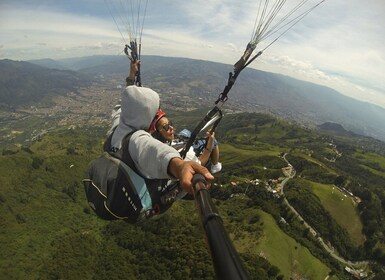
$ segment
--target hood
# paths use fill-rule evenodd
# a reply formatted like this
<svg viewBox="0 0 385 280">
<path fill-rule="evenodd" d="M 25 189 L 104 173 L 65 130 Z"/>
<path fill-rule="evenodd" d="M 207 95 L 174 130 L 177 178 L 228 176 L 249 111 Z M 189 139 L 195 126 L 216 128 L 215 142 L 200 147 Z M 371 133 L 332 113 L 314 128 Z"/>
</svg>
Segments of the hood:
<svg viewBox="0 0 385 280">
<path fill-rule="evenodd" d="M 149 88 L 133 86 L 128 86 L 121 94 L 121 113 L 119 123 L 111 140 L 111 144 L 113 147 L 120 148 L 124 136 L 133 131 L 142 130 L 148 130 L 154 117 L 158 111 L 159 105 L 159 96 L 156 92 Z"/>
</svg>

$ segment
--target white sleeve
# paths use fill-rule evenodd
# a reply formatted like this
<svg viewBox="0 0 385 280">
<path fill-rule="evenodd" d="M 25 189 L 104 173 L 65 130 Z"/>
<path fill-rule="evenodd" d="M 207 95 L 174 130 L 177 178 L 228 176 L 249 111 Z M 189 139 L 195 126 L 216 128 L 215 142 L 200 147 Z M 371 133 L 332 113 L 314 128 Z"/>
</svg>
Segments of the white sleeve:
<svg viewBox="0 0 385 280">
<path fill-rule="evenodd" d="M 168 174 L 167 170 L 169 162 L 171 159 L 176 157 L 180 158 L 179 153 L 174 148 L 155 139 L 148 133 L 143 130 L 139 130 L 132 134 L 129 144 L 129 151 L 130 155 L 139 171 L 146 177 L 150 179 L 161 179 L 172 178 L 172 176 Z"/>
<path fill-rule="evenodd" d="M 193 161 L 198 163 L 201 164 L 201 162 L 197 156 L 196 155 L 192 146 L 191 146 L 189 150 L 188 150 L 184 159 L 186 161 Z M 179 149 L 180 145 L 178 144 L 183 144 L 183 142 L 179 142 L 178 140 L 174 140 L 171 142 L 171 146 L 178 150 L 179 153 L 183 150 L 184 146 L 180 148 Z"/>
</svg>

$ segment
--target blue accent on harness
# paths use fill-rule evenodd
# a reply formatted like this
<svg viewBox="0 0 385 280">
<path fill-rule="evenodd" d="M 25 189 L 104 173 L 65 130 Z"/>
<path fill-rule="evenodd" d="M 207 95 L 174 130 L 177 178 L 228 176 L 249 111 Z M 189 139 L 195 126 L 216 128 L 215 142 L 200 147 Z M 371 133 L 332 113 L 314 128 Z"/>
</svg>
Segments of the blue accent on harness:
<svg viewBox="0 0 385 280">
<path fill-rule="evenodd" d="M 139 175 L 127 164 L 122 160 L 118 158 L 116 158 L 110 154 L 106 152 L 105 151 L 106 156 L 120 166 L 126 172 L 128 177 L 131 181 L 141 201 L 142 207 L 145 210 L 152 209 L 152 200 L 147 188 L 144 178 Z"/>
<path fill-rule="evenodd" d="M 142 206 L 144 210 L 147 210 L 152 208 L 152 201 L 145 182 L 143 178 L 134 172 L 131 168 L 127 166 L 128 168 L 126 169 L 128 172 L 130 178 L 134 185 L 136 191 L 141 201 Z"/>
</svg>

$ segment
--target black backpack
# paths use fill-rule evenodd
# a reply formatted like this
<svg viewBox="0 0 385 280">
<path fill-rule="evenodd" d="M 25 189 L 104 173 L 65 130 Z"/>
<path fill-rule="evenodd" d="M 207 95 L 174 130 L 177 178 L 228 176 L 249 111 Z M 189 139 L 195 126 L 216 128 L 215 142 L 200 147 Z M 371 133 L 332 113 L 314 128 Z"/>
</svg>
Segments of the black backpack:
<svg viewBox="0 0 385 280">
<path fill-rule="evenodd" d="M 137 169 L 128 151 L 128 147 L 132 132 L 123 139 L 122 148 L 116 152 L 108 152 L 113 132 L 104 143 L 104 152 L 101 156 L 90 163 L 88 168 L 86 177 L 83 181 L 87 199 L 90 206 L 99 217 L 106 220 L 110 220 L 121 219 L 131 223 L 135 223 L 142 220 L 164 212 L 172 205 L 180 191 L 179 184 L 175 183 L 171 185 L 167 185 L 167 180 L 163 179 L 148 179 L 143 177 Z"/>
</svg>

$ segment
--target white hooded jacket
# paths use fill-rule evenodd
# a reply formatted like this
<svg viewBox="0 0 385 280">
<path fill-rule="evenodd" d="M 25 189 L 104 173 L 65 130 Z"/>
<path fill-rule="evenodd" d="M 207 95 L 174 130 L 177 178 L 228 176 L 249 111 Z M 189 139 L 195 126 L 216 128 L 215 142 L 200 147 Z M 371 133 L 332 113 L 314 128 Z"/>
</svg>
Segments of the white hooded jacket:
<svg viewBox="0 0 385 280">
<path fill-rule="evenodd" d="M 159 107 L 159 97 L 157 93 L 151 89 L 143 87 L 129 86 L 121 93 L 121 106 L 115 106 L 114 110 L 112 114 L 113 119 L 113 123 L 109 133 L 116 127 L 111 140 L 111 148 L 120 149 L 122 145 L 122 141 L 128 133 L 135 131 L 130 138 L 129 147 L 129 153 L 139 171 L 146 177 L 150 179 L 162 179 L 171 178 L 167 171 L 168 165 L 171 159 L 176 157 L 180 158 L 179 153 L 173 148 L 153 138 L 147 131 Z"/>
</svg>

